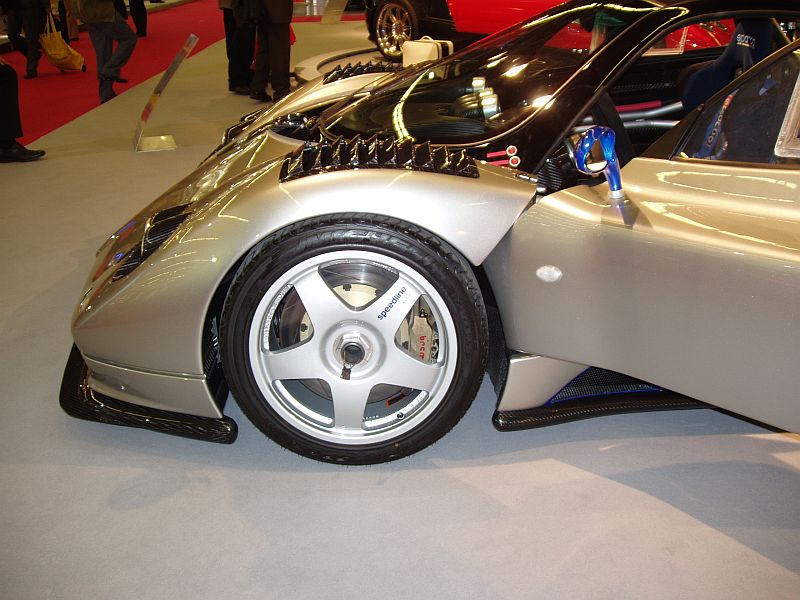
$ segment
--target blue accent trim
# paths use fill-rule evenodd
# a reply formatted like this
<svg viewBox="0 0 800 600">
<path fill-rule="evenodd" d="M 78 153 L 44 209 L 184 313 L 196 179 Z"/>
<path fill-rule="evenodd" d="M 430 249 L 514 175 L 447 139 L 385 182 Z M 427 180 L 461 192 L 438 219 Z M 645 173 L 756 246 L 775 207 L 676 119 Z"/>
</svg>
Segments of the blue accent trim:
<svg viewBox="0 0 800 600">
<path fill-rule="evenodd" d="M 622 374 L 595 367 L 588 367 L 578 374 L 550 398 L 542 407 L 551 407 L 564 403 L 583 399 L 607 396 L 614 396 L 635 393 L 664 392 L 663 388 Z"/>
<path fill-rule="evenodd" d="M 562 400 L 554 400 L 563 390 L 567 388 L 577 379 L 589 371 L 593 367 L 588 367 L 574 377 L 571 381 L 564 386 L 546 402 L 543 406 L 546 406 L 556 404 Z"/>
</svg>

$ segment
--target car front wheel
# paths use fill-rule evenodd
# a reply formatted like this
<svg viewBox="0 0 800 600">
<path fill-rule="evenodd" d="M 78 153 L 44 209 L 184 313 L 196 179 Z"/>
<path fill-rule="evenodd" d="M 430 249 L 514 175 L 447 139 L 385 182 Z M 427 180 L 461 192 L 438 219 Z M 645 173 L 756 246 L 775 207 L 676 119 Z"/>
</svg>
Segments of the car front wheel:
<svg viewBox="0 0 800 600">
<path fill-rule="evenodd" d="M 473 400 L 483 375 L 488 338 L 485 308 L 472 269 L 456 251 L 425 231 L 391 220 L 352 215 L 348 218 L 326 217 L 300 223 L 269 238 L 248 254 L 239 270 L 225 302 L 220 335 L 225 373 L 235 398 L 248 418 L 268 436 L 291 451 L 323 461 L 362 464 L 388 461 L 416 452 L 440 438 L 458 422 Z"/>
</svg>

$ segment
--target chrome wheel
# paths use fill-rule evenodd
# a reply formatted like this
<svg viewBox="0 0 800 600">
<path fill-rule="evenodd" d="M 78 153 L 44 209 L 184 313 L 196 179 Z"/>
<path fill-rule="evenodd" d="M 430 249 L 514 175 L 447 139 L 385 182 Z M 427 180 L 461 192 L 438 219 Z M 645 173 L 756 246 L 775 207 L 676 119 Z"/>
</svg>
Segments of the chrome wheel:
<svg viewBox="0 0 800 600">
<path fill-rule="evenodd" d="M 376 43 L 381 53 L 391 60 L 399 62 L 402 58 L 402 44 L 416 37 L 416 17 L 410 8 L 403 3 L 393 1 L 389 1 L 382 4 L 378 10 L 375 22 L 375 29 Z"/>
</svg>

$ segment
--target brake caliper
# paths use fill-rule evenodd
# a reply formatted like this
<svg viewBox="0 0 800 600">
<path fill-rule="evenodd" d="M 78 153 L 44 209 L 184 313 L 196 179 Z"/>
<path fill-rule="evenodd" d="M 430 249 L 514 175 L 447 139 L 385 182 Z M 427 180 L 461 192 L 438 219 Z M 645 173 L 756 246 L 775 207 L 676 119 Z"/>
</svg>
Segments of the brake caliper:
<svg viewBox="0 0 800 600">
<path fill-rule="evenodd" d="M 414 306 L 401 326 L 399 333 L 400 337 L 400 343 L 412 355 L 425 363 L 435 363 L 438 356 L 438 333 L 435 322 L 425 301 L 421 298 Z"/>
</svg>

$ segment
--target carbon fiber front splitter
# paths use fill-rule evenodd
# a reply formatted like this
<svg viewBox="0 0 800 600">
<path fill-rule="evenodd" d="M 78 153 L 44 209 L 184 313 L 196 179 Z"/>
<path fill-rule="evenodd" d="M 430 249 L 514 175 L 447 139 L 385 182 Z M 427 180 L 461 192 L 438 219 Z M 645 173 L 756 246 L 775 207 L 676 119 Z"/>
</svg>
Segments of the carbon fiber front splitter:
<svg viewBox="0 0 800 600">
<path fill-rule="evenodd" d="M 64 373 L 60 393 L 60 405 L 67 414 L 77 418 L 104 423 L 145 429 L 200 440 L 228 444 L 233 443 L 237 439 L 238 428 L 234 420 L 228 417 L 217 419 L 155 409 L 133 404 L 106 396 L 93 391 L 86 383 L 88 370 L 81 354 L 77 347 L 73 345 Z"/>
</svg>

